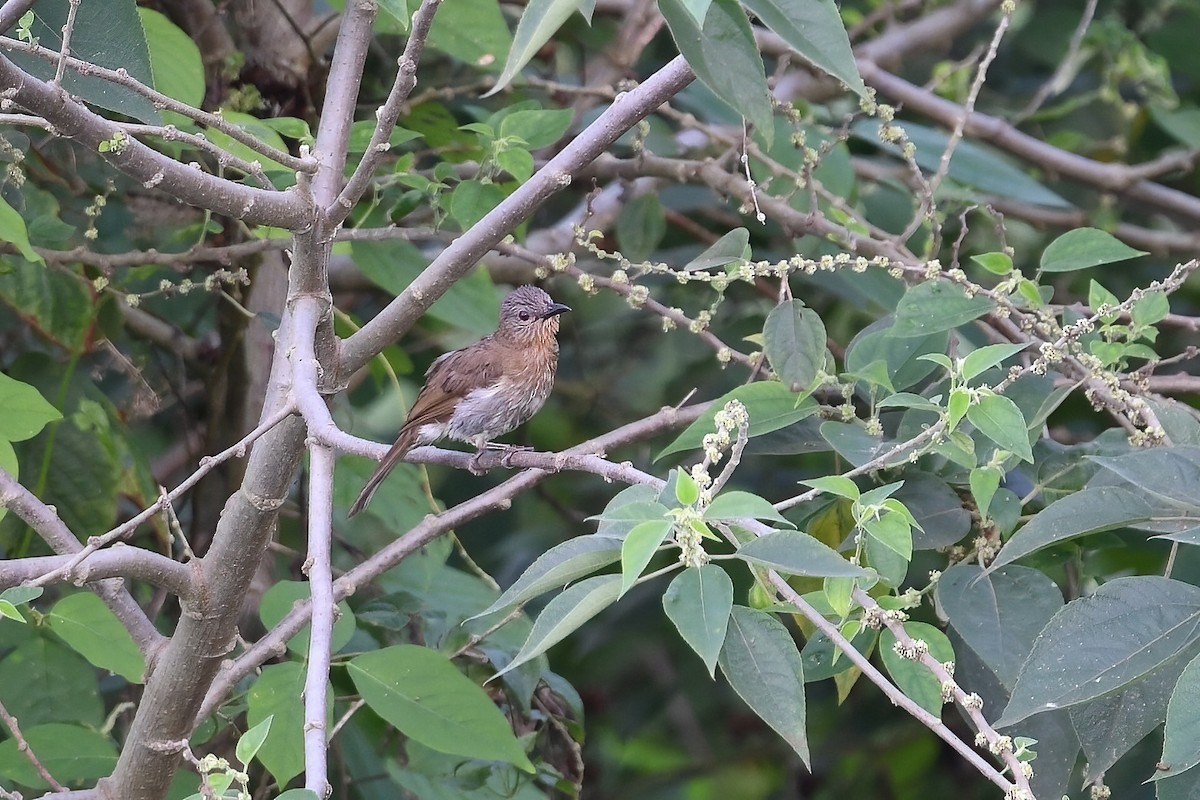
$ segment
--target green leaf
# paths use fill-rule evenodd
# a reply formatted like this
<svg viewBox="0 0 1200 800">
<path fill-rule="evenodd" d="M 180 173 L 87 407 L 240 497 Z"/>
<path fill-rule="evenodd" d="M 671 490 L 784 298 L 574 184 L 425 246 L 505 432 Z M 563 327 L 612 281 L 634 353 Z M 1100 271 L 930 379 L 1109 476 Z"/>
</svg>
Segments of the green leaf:
<svg viewBox="0 0 1200 800">
<path fill-rule="evenodd" d="M 865 99 L 867 92 L 856 66 L 852 49 L 837 6 L 833 0 L 744 0 L 745 7 L 812 65 L 841 81 L 846 87 Z"/>
<path fill-rule="evenodd" d="M 477 69 L 489 72 L 500 71 L 505 56 L 512 50 L 512 38 L 499 4 L 493 0 L 456 0 L 440 7 L 428 36 L 428 46 Z"/>
<path fill-rule="evenodd" d="M 636 526 L 644 522 L 663 519 L 668 512 L 667 507 L 656 501 L 651 502 L 631 502 L 614 508 L 610 507 L 601 515 L 596 537 L 611 539 L 625 539 Z"/>
<path fill-rule="evenodd" d="M 856 502 L 862 494 L 855 483 L 849 478 L 841 476 L 824 476 L 800 481 L 801 484 L 806 485 L 823 492 L 845 498 Z"/>
<path fill-rule="evenodd" d="M 1063 604 L 1062 593 L 1052 580 L 1039 571 L 1014 565 L 985 573 L 979 566 L 959 564 L 947 569 L 938 581 L 936 591 L 937 607 L 963 641 L 1006 689 L 1011 689 L 1036 637 Z"/>
<path fill-rule="evenodd" d="M 1153 325 L 1167 317 L 1170 312 L 1169 300 L 1164 292 L 1160 291 L 1146 292 L 1131 308 L 1131 317 L 1134 325 Z M 1154 357 L 1153 350 L 1148 357 Z"/>
<path fill-rule="evenodd" d="M 659 548 L 673 529 L 672 521 L 665 519 L 643 521 L 632 529 L 622 543 L 621 554 L 622 581 L 619 597 L 625 594 L 636 582 Z"/>
<path fill-rule="evenodd" d="M 1150 576 L 1118 578 L 1103 585 L 1091 596 L 1080 598 L 1064 606 L 1048 623 L 1038 637 L 1015 682 L 1011 699 L 996 727 L 1006 727 L 1040 712 L 1079 704 L 1114 691 L 1142 677 L 1197 641 L 1200 631 L 1200 588 L 1165 578 Z"/>
<path fill-rule="evenodd" d="M 685 271 L 694 271 L 711 270 L 746 258 L 749 248 L 749 231 L 742 226 L 731 230 L 683 267 Z"/>
<path fill-rule="evenodd" d="M 732 687 L 751 709 L 792 747 L 805 763 L 809 763 L 809 753 L 805 728 L 806 720 L 803 664 L 793 639 L 784 626 L 772 615 L 742 606 L 734 606 L 719 661 L 722 672 Z"/>
<path fill-rule="evenodd" d="M 663 596 L 664 611 L 684 639 L 703 660 L 711 676 L 715 674 L 716 664 L 725 639 L 733 602 L 733 584 L 726 572 L 712 563 L 697 568 L 690 567 L 679 574 L 671 583 Z"/>
<path fill-rule="evenodd" d="M 408 7 L 407 0 L 380 0 L 379 7 L 383 11 L 396 23 L 401 31 L 407 31 L 409 27 L 411 18 L 411 13 Z"/>
<path fill-rule="evenodd" d="M 1152 779 L 1157 781 L 1178 775 L 1200 764 L 1200 716 L 1195 712 L 1200 706 L 1200 657 L 1196 657 L 1184 669 L 1178 680 L 1167 707 L 1161 762 L 1167 769 L 1156 769 Z"/>
<path fill-rule="evenodd" d="M 1152 496 L 1171 502 L 1193 507 L 1200 506 L 1200 447 L 1176 447 L 1171 448 L 1139 449 L 1117 457 L 1091 456 L 1088 459 Z"/>
<path fill-rule="evenodd" d="M 825 363 L 826 347 L 826 333 L 824 325 L 818 314 L 807 307 L 800 301 L 792 300 L 777 305 L 768 315 L 763 330 L 766 354 L 773 368 L 783 383 L 804 389 L 809 389 Z"/>
<path fill-rule="evenodd" d="M 15 246 L 22 257 L 26 260 L 33 263 L 44 264 L 43 258 L 32 249 L 25 221 L 21 214 L 2 198 L 0 198 L 0 241 L 7 242 Z"/>
<path fill-rule="evenodd" d="M 967 412 L 967 419 L 982 433 L 1002 448 L 1031 463 L 1033 459 L 1032 449 L 1029 442 L 1026 422 L 1020 410 L 1012 400 L 1002 395 L 985 392 L 980 395 L 978 403 L 970 407 Z"/>
<path fill-rule="evenodd" d="M 464 231 L 470 228 L 502 202 L 508 194 L 497 183 L 467 180 L 459 183 L 450 195 L 449 208 L 450 215 Z"/>
<path fill-rule="evenodd" d="M 910 288 L 897 305 L 895 322 L 891 329 L 891 334 L 896 337 L 922 337 L 939 332 L 949 330 L 972 321 L 992 311 L 995 306 L 992 300 L 980 295 L 969 298 L 961 287 L 944 281 L 927 281 Z"/>
<path fill-rule="evenodd" d="M 256 727 L 271 719 L 267 734 L 254 754 L 282 787 L 304 770 L 304 716 L 303 693 L 305 682 L 305 667 L 295 660 L 264 666 L 247 691 L 247 720 L 250 725 Z M 328 686 L 326 694 L 327 725 L 332 726 L 333 688 Z"/>
<path fill-rule="evenodd" d="M 514 607 L 553 589 L 590 574 L 620 558 L 621 544 L 618 539 L 601 536 L 578 536 L 557 545 L 538 557 L 506 591 L 484 611 L 469 618 L 474 619 Z"/>
<path fill-rule="evenodd" d="M 109 736 L 75 725 L 52 723 L 30 727 L 23 727 L 22 732 L 31 750 L 50 774 L 61 783 L 68 784 L 93 781 L 110 774 L 117 761 L 117 750 Z M 11 782 L 36 789 L 49 789 L 48 785 L 35 770 L 26 753 L 20 752 L 15 737 L 0 742 L 0 776 Z"/>
<path fill-rule="evenodd" d="M 570 108 L 562 109 L 536 109 L 515 111 L 506 115 L 500 123 L 499 138 L 514 136 L 520 138 L 530 150 L 537 150 L 548 147 L 556 142 L 565 134 L 571 123 L 574 113 Z"/>
<path fill-rule="evenodd" d="M 1147 254 L 1147 252 L 1133 249 L 1106 232 L 1095 228 L 1086 227 L 1068 231 L 1057 238 L 1047 246 L 1040 259 L 1040 270 L 1047 273 L 1068 272 L 1126 260 Z"/>
<path fill-rule="evenodd" d="M 268 715 L 265 719 L 254 725 L 239 738 L 235 748 L 235 756 L 243 765 L 247 765 L 253 760 L 269 734 L 274 715 Z"/>
<path fill-rule="evenodd" d="M 726 491 L 714 498 L 704 512 L 703 517 L 707 520 L 733 520 L 749 518 L 778 522 L 790 527 L 796 527 L 778 512 L 768 501 L 757 495 L 741 491 Z"/>
<path fill-rule="evenodd" d="M 504 89 L 565 22 L 581 5 L 581 0 L 530 0 L 521 16 L 502 72 L 493 88 L 482 96 L 487 97 Z"/>
<path fill-rule="evenodd" d="M 0 372 L 0 408 L 4 408 L 4 414 L 0 418 L 0 439 L 12 442 L 24 441 L 36 435 L 49 423 L 63 419 L 61 413 L 43 398 L 40 392 L 33 386 L 13 379 Z"/>
<path fill-rule="evenodd" d="M 505 668 L 496 673 L 498 677 L 539 656 L 617 600 L 621 592 L 621 575 L 601 575 L 585 579 L 571 586 L 549 602 L 539 615 L 526 641 L 519 652 Z"/>
<path fill-rule="evenodd" d="M 750 420 L 748 436 L 752 438 L 775 431 L 805 419 L 818 411 L 818 405 L 810 398 L 802 398 L 778 381 L 762 381 L 738 387 L 714 401 L 709 409 L 686 429 L 669 445 L 656 456 L 656 460 L 673 453 L 701 447 L 705 435 L 715 430 L 715 416 L 730 400 L 737 399 L 745 405 Z"/>
<path fill-rule="evenodd" d="M 124 626 L 100 598 L 89 592 L 80 592 L 63 598 L 54 605 L 46 619 L 52 631 L 95 666 L 120 675 L 132 683 L 143 683 L 145 672 L 145 663 L 137 646 Z"/>
<path fill-rule="evenodd" d="M 1002 475 L 999 469 L 984 466 L 971 470 L 969 477 L 969 484 L 979 512 L 982 517 L 987 518 L 987 513 L 994 495 L 999 486 Z"/>
<path fill-rule="evenodd" d="M 1013 263 L 1011 258 L 1007 253 L 999 252 L 988 253 L 971 256 L 970 260 L 978 264 L 990 273 L 998 275 L 1007 275 L 1011 273 L 1013 269 Z"/>
<path fill-rule="evenodd" d="M 145 32 L 155 87 L 158 91 L 189 106 L 200 107 L 203 103 L 205 91 L 205 79 L 203 63 L 199 49 L 188 35 L 161 13 L 145 8 L 138 8 L 139 17 Z"/>
<path fill-rule="evenodd" d="M 0 661 L 0 700 L 25 728 L 51 722 L 70 722 L 98 728 L 103 724 L 105 712 L 95 668 L 74 651 L 46 636 L 35 636 L 9 652 Z"/>
<path fill-rule="evenodd" d="M 950 393 L 947 403 L 947 431 L 952 432 L 956 430 L 962 419 L 970 408 L 971 393 L 968 389 L 961 387 L 956 387 Z"/>
<path fill-rule="evenodd" d="M 699 487 L 689 473 L 683 470 L 678 470 L 674 484 L 675 493 L 677 501 L 683 506 L 689 506 L 695 504 L 699 499 L 700 495 L 700 491 Z"/>
<path fill-rule="evenodd" d="M 873 539 L 906 562 L 910 561 L 912 557 L 912 536 L 910 522 L 901 514 L 893 512 L 883 514 L 876 518 L 863 519 L 862 526 L 869 539 Z"/>
<path fill-rule="evenodd" d="M 962 360 L 961 373 L 963 380 L 969 381 L 1027 348 L 1028 344 L 995 344 L 979 348 L 966 355 Z"/>
<path fill-rule="evenodd" d="M 844 368 L 851 373 L 860 373 L 871 363 L 882 359 L 887 365 L 892 384 L 897 389 L 905 389 L 921 382 L 936 370 L 936 366 L 922 359 L 926 354 L 944 354 L 948 346 L 949 332 L 942 330 L 923 337 L 901 337 L 893 335 L 894 318 L 889 317 L 874 322 L 854 337 L 847 349 Z"/>
<path fill-rule="evenodd" d="M 740 547 L 736 555 L 746 561 L 788 575 L 826 577 L 859 577 L 871 575 L 868 571 L 850 563 L 838 553 L 808 534 L 797 531 L 776 531 L 753 540 Z"/>
<path fill-rule="evenodd" d="M 530 774 L 535 771 L 506 719 L 484 689 L 464 675 L 440 652 L 414 645 L 398 645 L 362 654 L 349 662 L 348 671 L 358 691 L 369 707 L 403 734 L 437 751 L 476 759 L 505 761 Z"/>
<path fill-rule="evenodd" d="M 939 716 L 943 705 L 941 684 L 932 672 L 918 661 L 903 658 L 894 650 L 898 639 L 886 628 L 880 632 L 879 650 L 881 658 L 889 674 L 904 693 L 931 714 Z M 908 621 L 903 624 L 904 631 L 913 639 L 923 641 L 928 645 L 929 653 L 933 658 L 942 663 L 955 661 L 952 644 L 943 632 L 927 623 Z"/>
<path fill-rule="evenodd" d="M 701 82 L 725 103 L 744 117 L 765 137 L 773 137 L 772 110 L 762 59 L 745 13 L 735 0 L 712 0 L 701 26 L 691 15 L 681 0 L 661 0 L 658 5 L 678 48 Z"/>
<path fill-rule="evenodd" d="M 265 627 L 269 630 L 276 626 L 298 603 L 308 599 L 310 595 L 309 585 L 305 582 L 284 580 L 277 583 L 269 588 L 262 598 L 259 607 L 259 617 Z M 347 602 L 342 600 L 337 606 L 340 614 L 336 615 L 332 631 L 331 650 L 334 654 L 342 649 L 352 638 L 356 629 L 355 618 Z M 287 643 L 288 650 L 301 657 L 306 656 L 309 644 L 310 625 L 306 623 L 299 633 L 290 638 Z"/>
<path fill-rule="evenodd" d="M 4 258 L 1 263 L 12 266 L 11 270 L 0 269 L 0 301 L 7 305 L 33 330 L 72 353 L 82 352 L 94 319 L 93 301 L 88 289 L 76 276 L 59 270 L 45 269 L 23 261 Z M 0 219 L 6 213 L 0 207 Z"/>
<path fill-rule="evenodd" d="M 616 225 L 616 235 L 619 247 L 627 258 L 632 261 L 642 261 L 648 259 L 662 241 L 666 233 L 666 223 L 665 212 L 656 194 L 649 193 L 639 196 L 625 206 L 618 217 Z"/>
</svg>

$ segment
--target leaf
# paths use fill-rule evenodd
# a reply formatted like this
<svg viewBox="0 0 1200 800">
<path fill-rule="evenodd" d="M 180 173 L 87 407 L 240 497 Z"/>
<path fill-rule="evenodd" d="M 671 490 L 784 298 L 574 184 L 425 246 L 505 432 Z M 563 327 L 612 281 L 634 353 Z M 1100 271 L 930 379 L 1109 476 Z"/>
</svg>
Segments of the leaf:
<svg viewBox="0 0 1200 800">
<path fill-rule="evenodd" d="M 757 495 L 741 491 L 726 491 L 714 498 L 704 512 L 703 518 L 707 520 L 733 520 L 747 518 L 775 521 L 791 527 L 796 527 L 781 514 L 765 499 Z"/>
<path fill-rule="evenodd" d="M 506 115 L 502 120 L 499 127 L 499 138 L 514 136 L 520 138 L 530 150 L 537 150 L 548 147 L 558 141 L 570 126 L 574 113 L 570 108 L 561 109 L 538 109 L 518 110 Z"/>
<path fill-rule="evenodd" d="M 205 91 L 205 79 L 203 63 L 199 49 L 188 35 L 161 13 L 145 8 L 138 8 L 139 18 L 145 31 L 155 88 L 162 93 L 189 106 L 200 107 L 203 103 Z"/>
<path fill-rule="evenodd" d="M 1051 580 L 1039 571 L 1013 565 L 987 573 L 973 565 L 955 565 L 945 571 L 938 581 L 936 590 L 937 608 L 962 639 L 1006 689 L 1011 689 L 1036 637 L 1051 618 L 1063 605 L 1062 593 Z"/>
<path fill-rule="evenodd" d="M 622 543 L 621 554 L 622 582 L 619 596 L 623 596 L 636 582 L 659 548 L 673 529 L 673 521 L 666 519 L 658 519 L 641 522 L 631 530 Z"/>
<path fill-rule="evenodd" d="M 931 671 L 918 661 L 904 658 L 897 653 L 895 647 L 898 640 L 890 630 L 885 628 L 880 633 L 879 652 L 886 669 L 896 684 L 906 695 L 931 714 L 940 716 L 943 703 L 941 685 L 937 678 Z M 944 633 L 935 627 L 926 623 L 910 621 L 903 623 L 904 631 L 912 638 L 926 643 L 933 658 L 942 663 L 955 661 L 955 657 L 952 645 Z"/>
<path fill-rule="evenodd" d="M 741 559 L 788 575 L 824 577 L 861 577 L 870 575 L 869 571 L 850 563 L 835 551 L 808 534 L 797 531 L 777 531 L 758 538 L 743 545 L 735 554 Z"/>
<path fill-rule="evenodd" d="M 44 264 L 44 260 L 31 246 L 25 221 L 21 214 L 4 199 L 0 197 L 0 241 L 7 242 L 15 246 L 22 257 L 28 262 Z"/>
<path fill-rule="evenodd" d="M 762 60 L 746 15 L 735 0 L 712 0 L 701 26 L 691 15 L 681 0 L 660 0 L 659 7 L 679 50 L 701 82 L 725 103 L 744 117 L 765 137 L 773 137 L 772 109 Z"/>
<path fill-rule="evenodd" d="M 1161 762 L 1167 769 L 1156 769 L 1152 779 L 1156 781 L 1176 776 L 1200 764 L 1200 716 L 1195 712 L 1200 705 L 1200 655 L 1190 661 L 1180 676 L 1167 706 Z"/>
<path fill-rule="evenodd" d="M 749 231 L 742 226 L 729 231 L 684 267 L 685 271 L 698 271 L 715 269 L 745 258 L 749 247 Z"/>
<path fill-rule="evenodd" d="M 983 296 L 968 297 L 962 287 L 943 281 L 927 281 L 910 288 L 897 305 L 895 322 L 890 330 L 894 337 L 924 337 L 943 331 L 947 331 L 974 320 L 993 310 L 994 302 Z"/>
<path fill-rule="evenodd" d="M 999 486 L 1002 476 L 1001 471 L 997 468 L 985 466 L 972 469 L 969 475 L 970 488 L 980 515 L 986 518 L 992 500 Z"/>
<path fill-rule="evenodd" d="M 1015 682 L 1011 699 L 996 727 L 1006 727 L 1039 712 L 1076 705 L 1114 691 L 1146 675 L 1197 640 L 1200 629 L 1200 588 L 1162 577 L 1144 576 L 1115 579 L 1101 586 L 1093 595 L 1075 600 L 1059 610 L 1040 633 Z"/>
<path fill-rule="evenodd" d="M 518 24 L 504 68 L 494 87 L 482 96 L 488 97 L 504 89 L 581 4 L 581 0 L 529 0 Z"/>
<path fill-rule="evenodd" d="M 1031 463 L 1033 459 L 1026 422 L 1020 410 L 1012 400 L 1005 396 L 984 391 L 977 402 L 967 410 L 967 419 L 982 433 L 1002 448 Z"/>
<path fill-rule="evenodd" d="M 268 715 L 265 719 L 254 725 L 239 738 L 235 748 L 235 756 L 243 765 L 247 765 L 256 755 L 269 734 L 274 715 Z"/>
<path fill-rule="evenodd" d="M 286 661 L 282 663 L 266 665 L 250 685 L 246 695 L 248 724 L 257 727 L 270 718 L 271 724 L 255 755 L 282 787 L 304 770 L 304 713 L 303 694 L 305 683 L 305 666 L 298 661 Z M 327 725 L 332 726 L 333 698 L 333 687 L 328 687 L 326 693 Z"/>
<path fill-rule="evenodd" d="M 621 590 L 621 575 L 602 575 L 585 579 L 568 588 L 549 602 L 539 615 L 526 641 L 512 661 L 503 669 L 496 673 L 497 677 L 542 654 L 617 600 Z"/>
<path fill-rule="evenodd" d="M 1148 254 L 1147 252 L 1133 249 L 1106 232 L 1095 228 L 1085 227 L 1068 231 L 1058 237 L 1045 248 L 1040 261 L 1040 270 L 1047 273 L 1068 272 L 1126 260 Z"/>
<path fill-rule="evenodd" d="M 849 345 L 845 359 L 845 370 L 854 373 L 860 373 L 871 363 L 879 359 L 886 363 L 893 387 L 897 389 L 906 389 L 922 381 L 936 370 L 938 365 L 921 360 L 921 356 L 933 353 L 944 354 L 948 346 L 949 333 L 945 330 L 935 332 L 925 336 L 901 337 L 893 334 L 894 318 L 888 317 L 873 323 L 856 335 Z"/>
<path fill-rule="evenodd" d="M 259 617 L 265 627 L 269 630 L 273 628 L 299 603 L 310 598 L 310 586 L 305 582 L 283 580 L 270 587 L 262 597 L 259 607 Z M 331 642 L 331 652 L 338 653 L 352 638 L 356 629 L 355 617 L 346 601 L 341 601 L 336 605 L 340 613 L 335 616 Z M 306 656 L 309 645 L 310 626 L 307 622 L 300 632 L 291 637 L 287 643 L 288 650 L 299 656 Z"/>
<path fill-rule="evenodd" d="M 744 0 L 745 7 L 812 65 L 841 81 L 846 87 L 865 99 L 867 92 L 856 66 L 853 52 L 837 6 L 832 0 Z"/>
<path fill-rule="evenodd" d="M 982 347 L 975 350 L 964 357 L 962 361 L 961 372 L 963 380 L 969 381 L 1014 355 L 1027 348 L 1028 344 L 996 344 Z"/>
<path fill-rule="evenodd" d="M 800 483 L 826 493 L 856 501 L 860 498 L 861 494 L 856 484 L 849 478 L 837 475 L 801 480 Z"/>
<path fill-rule="evenodd" d="M 826 343 L 826 330 L 818 314 L 799 301 L 793 300 L 779 304 L 768 313 L 763 332 L 766 354 L 773 368 L 784 384 L 805 389 L 811 387 L 818 373 L 825 365 Z"/>
<path fill-rule="evenodd" d="M 100 598 L 90 592 L 80 592 L 63 598 L 53 606 L 46 620 L 52 631 L 95 666 L 120 675 L 132 683 L 143 683 L 145 672 L 145 663 L 137 646 L 124 626 Z"/>
<path fill-rule="evenodd" d="M 13 379 L 0 372 L 0 408 L 4 408 L 4 414 L 0 416 L 0 439 L 12 442 L 24 441 L 36 435 L 49 423 L 63 419 L 61 413 L 43 398 L 40 392 L 33 386 Z"/>
<path fill-rule="evenodd" d="M 733 584 L 726 572 L 712 563 L 697 568 L 691 567 L 683 571 L 671 582 L 663 596 L 664 611 L 684 640 L 703 659 L 711 677 L 715 674 L 716 664 L 725 639 L 733 603 Z"/>
<path fill-rule="evenodd" d="M 73 650 L 46 636 L 36 636 L 21 644 L 0 659 L 0 700 L 11 714 L 27 727 L 53 722 L 79 723 L 97 728 L 103 725 L 105 713 L 95 668 Z M 12 637 L 7 637 L 6 645 L 12 644 Z"/>
<path fill-rule="evenodd" d="M 0 269 L 0 301 L 11 308 L 31 329 L 72 353 L 81 352 L 85 347 L 95 315 L 92 298 L 87 287 L 74 274 L 34 266 L 26 261 L 3 259 L 3 266 L 12 266 L 12 270 Z"/>
<path fill-rule="evenodd" d="M 495 72 L 501 70 L 502 60 L 512 47 L 512 38 L 499 4 L 491 0 L 455 0 L 455 2 L 443 4 L 436 15 L 428 39 L 428 46 L 481 70 Z"/>
<path fill-rule="evenodd" d="M 1138 488 L 1154 496 L 1170 502 L 1193 507 L 1200 507 L 1200 447 L 1174 447 L 1170 448 L 1139 449 L 1124 455 L 1114 457 L 1090 456 L 1089 459 Z"/>
<path fill-rule="evenodd" d="M 701 447 L 705 435 L 715 430 L 715 416 L 730 400 L 737 399 L 745 406 L 750 420 L 748 436 L 752 438 L 775 431 L 800 421 L 816 413 L 819 406 L 810 398 L 802 398 L 778 381 L 762 381 L 738 387 L 714 401 L 707 411 L 687 428 L 669 445 L 656 456 L 656 460 L 673 453 Z"/>
<path fill-rule="evenodd" d="M 742 606 L 734 606 L 719 661 L 722 672 L 732 687 L 748 706 L 789 744 L 807 765 L 810 760 L 805 727 L 806 717 L 803 664 L 793 639 L 784 626 L 772 615 Z"/>
<path fill-rule="evenodd" d="M 656 194 L 648 193 L 638 197 L 623 208 L 616 222 L 616 233 L 618 244 L 625 256 L 632 261 L 642 261 L 648 259 L 661 242 L 666 233 L 666 219 L 664 210 Z"/>
<path fill-rule="evenodd" d="M 650 502 L 637 502 L 624 504 L 614 509 L 608 509 L 599 517 L 599 526 L 594 536 L 611 539 L 625 539 L 636 526 L 647 521 L 661 520 L 669 512 L 666 506 L 656 501 Z"/>
<path fill-rule="evenodd" d="M 620 558 L 621 544 L 618 539 L 599 536 L 580 536 L 557 545 L 539 556 L 505 592 L 486 609 L 470 618 L 475 619 L 517 606 L 548 591 L 590 574 Z"/>
<path fill-rule="evenodd" d="M 372 710 L 406 736 L 440 752 L 476 759 L 504 761 L 532 774 L 534 769 L 506 719 L 484 689 L 464 675 L 440 652 L 414 645 L 397 645 L 359 655 L 349 662 L 348 671 L 361 696 Z"/>
<path fill-rule="evenodd" d="M 109 736 L 75 725 L 51 723 L 32 727 L 23 727 L 22 732 L 29 747 L 49 773 L 62 783 L 69 784 L 94 781 L 110 774 L 117 761 L 117 750 Z M 49 789 L 48 785 L 35 770 L 26 753 L 20 752 L 15 737 L 0 742 L 0 775 L 9 781 L 36 789 Z"/>
<path fill-rule="evenodd" d="M 1007 253 L 999 252 L 988 253 L 970 256 L 970 260 L 978 264 L 990 273 L 1003 276 L 1011 273 L 1013 269 L 1013 264 L 1012 259 Z"/>
</svg>

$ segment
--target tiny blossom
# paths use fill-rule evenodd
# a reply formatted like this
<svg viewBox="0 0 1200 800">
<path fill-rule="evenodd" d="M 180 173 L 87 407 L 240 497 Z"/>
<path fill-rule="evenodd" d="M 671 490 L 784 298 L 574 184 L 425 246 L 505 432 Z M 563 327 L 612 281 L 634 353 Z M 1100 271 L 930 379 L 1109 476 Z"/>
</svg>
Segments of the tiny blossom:
<svg viewBox="0 0 1200 800">
<path fill-rule="evenodd" d="M 955 672 L 955 661 L 945 661 L 947 662 L 942 662 L 941 666 L 945 670 L 947 674 L 953 676 Z"/>
<path fill-rule="evenodd" d="M 868 436 L 878 437 L 883 435 L 883 427 L 881 422 L 877 416 L 874 416 L 866 421 L 865 430 Z"/>
<path fill-rule="evenodd" d="M 974 742 L 976 747 L 984 748 L 989 746 L 988 738 L 986 734 L 982 732 L 976 734 Z"/>
<path fill-rule="evenodd" d="M 185 278 L 180 283 L 178 287 L 180 294 L 188 294 L 193 290 L 194 284 L 192 280 Z"/>
<path fill-rule="evenodd" d="M 976 693 L 972 692 L 964 697 L 962 704 L 964 708 L 980 710 L 983 708 L 983 699 Z"/>
<path fill-rule="evenodd" d="M 613 272 L 611 279 L 614 284 L 621 285 L 629 283 L 628 275 L 624 269 L 618 269 Z"/>
<path fill-rule="evenodd" d="M 717 360 L 722 366 L 726 366 L 732 361 L 733 353 L 729 347 L 721 347 L 717 353 Z"/>
<path fill-rule="evenodd" d="M 578 284 L 583 291 L 590 294 L 595 290 L 595 284 L 593 276 L 585 273 L 579 275 L 578 280 Z"/>
<path fill-rule="evenodd" d="M 1033 777 L 1034 772 L 1032 764 L 1027 761 L 1022 761 L 1020 764 L 1020 768 L 1023 776 L 1028 779 Z"/>
<path fill-rule="evenodd" d="M 631 287 L 630 292 L 627 299 L 630 305 L 636 308 L 644 304 L 649 297 L 649 290 L 644 286 L 637 285 Z"/>
<path fill-rule="evenodd" d="M 1011 752 L 1013 748 L 1013 742 L 1010 736 L 1002 735 L 996 738 L 990 745 L 991 752 L 996 755 L 1001 755 L 1007 752 Z"/>
<path fill-rule="evenodd" d="M 141 296 L 137 294 L 127 294 L 125 298 L 126 302 L 131 308 L 135 308 L 139 306 L 141 301 Z"/>
<path fill-rule="evenodd" d="M 664 333 L 673 330 L 677 327 L 677 323 L 670 317 L 663 316 L 661 319 L 661 328 Z"/>
<path fill-rule="evenodd" d="M 109 285 L 109 279 L 105 276 L 99 276 L 93 281 L 93 285 L 96 292 L 103 292 Z"/>
<path fill-rule="evenodd" d="M 953 681 L 942 682 L 941 689 L 941 697 L 943 703 L 949 703 L 953 701 L 957 687 Z"/>
</svg>

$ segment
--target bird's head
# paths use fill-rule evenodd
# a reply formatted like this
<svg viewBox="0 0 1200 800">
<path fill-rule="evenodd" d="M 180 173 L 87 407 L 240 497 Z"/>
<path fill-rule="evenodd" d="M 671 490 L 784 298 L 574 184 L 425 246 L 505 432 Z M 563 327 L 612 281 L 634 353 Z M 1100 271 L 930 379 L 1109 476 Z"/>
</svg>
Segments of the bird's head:
<svg viewBox="0 0 1200 800">
<path fill-rule="evenodd" d="M 517 343 L 530 345 L 553 338 L 559 330 L 558 315 L 571 310 L 568 306 L 555 302 L 543 289 L 528 285 L 519 287 L 508 294 L 502 303 L 500 311 L 500 321 L 497 336 Z"/>
</svg>

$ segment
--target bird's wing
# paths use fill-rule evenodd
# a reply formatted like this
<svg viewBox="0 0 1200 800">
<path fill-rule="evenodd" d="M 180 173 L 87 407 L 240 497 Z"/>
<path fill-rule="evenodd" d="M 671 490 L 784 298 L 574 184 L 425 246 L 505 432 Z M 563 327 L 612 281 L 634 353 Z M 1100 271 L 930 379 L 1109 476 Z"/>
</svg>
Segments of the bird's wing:
<svg viewBox="0 0 1200 800">
<path fill-rule="evenodd" d="M 459 400 L 474 390 L 492 385 L 500 376 L 501 368 L 495 352 L 497 344 L 489 338 L 465 348 L 447 353 L 435 360 L 428 370 L 425 384 L 414 402 L 404 427 L 414 429 L 431 422 L 445 422 L 449 420 Z"/>
</svg>

